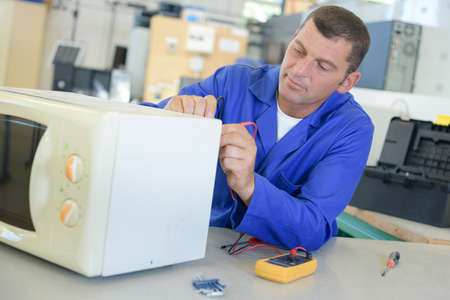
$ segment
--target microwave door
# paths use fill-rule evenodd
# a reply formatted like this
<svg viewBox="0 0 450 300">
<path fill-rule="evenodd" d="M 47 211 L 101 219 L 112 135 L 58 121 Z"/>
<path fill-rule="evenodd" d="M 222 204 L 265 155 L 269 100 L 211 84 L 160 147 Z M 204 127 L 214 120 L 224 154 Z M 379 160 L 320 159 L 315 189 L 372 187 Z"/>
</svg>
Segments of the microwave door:
<svg viewBox="0 0 450 300">
<path fill-rule="evenodd" d="M 9 117 L 7 116 L 2 120 L 0 120 L 0 130 L 3 132 L 0 132 L 0 139 L 1 137 L 0 144 L 0 184 L 4 181 L 6 181 L 8 177 L 8 167 L 9 145 L 9 121 L 8 123 Z M 1 201 L 0 200 L 0 205 L 1 205 Z"/>
<path fill-rule="evenodd" d="M 31 218 L 30 207 L 29 190 L 31 170 L 36 150 L 41 138 L 47 128 L 40 124 L 24 119 L 18 117 L 0 114 L 0 215 L 0 221 L 26 230 L 35 231 L 35 229 Z"/>
</svg>

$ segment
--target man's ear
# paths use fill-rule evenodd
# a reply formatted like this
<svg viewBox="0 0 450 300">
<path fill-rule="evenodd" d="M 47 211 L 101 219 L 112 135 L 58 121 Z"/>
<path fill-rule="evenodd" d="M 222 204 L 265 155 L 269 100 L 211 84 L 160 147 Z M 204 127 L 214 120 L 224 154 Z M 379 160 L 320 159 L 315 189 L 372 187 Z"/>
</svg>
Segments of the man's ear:
<svg viewBox="0 0 450 300">
<path fill-rule="evenodd" d="M 359 80 L 361 76 L 360 72 L 353 72 L 348 75 L 347 76 L 342 83 L 338 86 L 337 91 L 340 93 L 344 93 L 350 90 Z"/>
</svg>

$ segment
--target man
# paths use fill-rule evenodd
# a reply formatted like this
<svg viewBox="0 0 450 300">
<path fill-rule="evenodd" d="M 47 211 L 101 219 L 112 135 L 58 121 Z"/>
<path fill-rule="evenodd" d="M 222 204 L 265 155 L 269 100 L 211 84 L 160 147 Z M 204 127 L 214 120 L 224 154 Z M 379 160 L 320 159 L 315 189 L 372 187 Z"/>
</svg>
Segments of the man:
<svg viewBox="0 0 450 300">
<path fill-rule="evenodd" d="M 209 117 L 221 116 L 223 123 L 219 160 L 212 205 L 211 226 L 233 227 L 237 231 L 249 234 L 269 243 L 290 248 L 302 246 L 310 250 L 318 249 L 332 236 L 337 234 L 336 218 L 349 202 L 365 166 L 372 140 L 373 126 L 368 116 L 348 92 L 361 77 L 356 70 L 368 50 L 370 38 L 363 22 L 351 12 L 337 6 L 325 6 L 315 10 L 295 33 L 286 51 L 281 67 L 271 66 L 253 67 L 238 65 L 223 67 L 204 81 L 182 89 L 179 94 L 156 105 L 170 110 Z M 253 140 L 253 126 L 245 127 L 239 123 L 251 121 L 257 123 L 257 133 Z M 233 201 L 230 187 L 237 200 Z M 216 100 L 219 96 L 223 96 L 223 102 Z"/>
</svg>

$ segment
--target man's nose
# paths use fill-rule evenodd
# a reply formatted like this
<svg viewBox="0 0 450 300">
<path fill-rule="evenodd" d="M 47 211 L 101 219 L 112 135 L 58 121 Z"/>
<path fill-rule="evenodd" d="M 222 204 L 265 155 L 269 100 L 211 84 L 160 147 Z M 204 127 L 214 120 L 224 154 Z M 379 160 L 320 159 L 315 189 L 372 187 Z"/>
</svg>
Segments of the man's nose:
<svg viewBox="0 0 450 300">
<path fill-rule="evenodd" d="M 294 69 L 294 74 L 295 76 L 304 77 L 308 77 L 311 73 L 314 62 L 313 60 L 306 58 L 304 58 L 296 63 Z"/>
</svg>

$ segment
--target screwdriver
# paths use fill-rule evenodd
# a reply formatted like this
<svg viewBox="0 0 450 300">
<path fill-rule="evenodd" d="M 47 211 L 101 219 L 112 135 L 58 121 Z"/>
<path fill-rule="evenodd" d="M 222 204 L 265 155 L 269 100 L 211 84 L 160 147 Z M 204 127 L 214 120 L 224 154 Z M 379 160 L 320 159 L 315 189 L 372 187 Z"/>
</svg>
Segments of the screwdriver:
<svg viewBox="0 0 450 300">
<path fill-rule="evenodd" d="M 395 267 L 399 262 L 400 257 L 400 253 L 397 251 L 393 251 L 395 252 L 390 253 L 389 258 L 389 260 L 388 260 L 385 268 L 381 276 L 385 276 L 389 270 Z"/>
</svg>

